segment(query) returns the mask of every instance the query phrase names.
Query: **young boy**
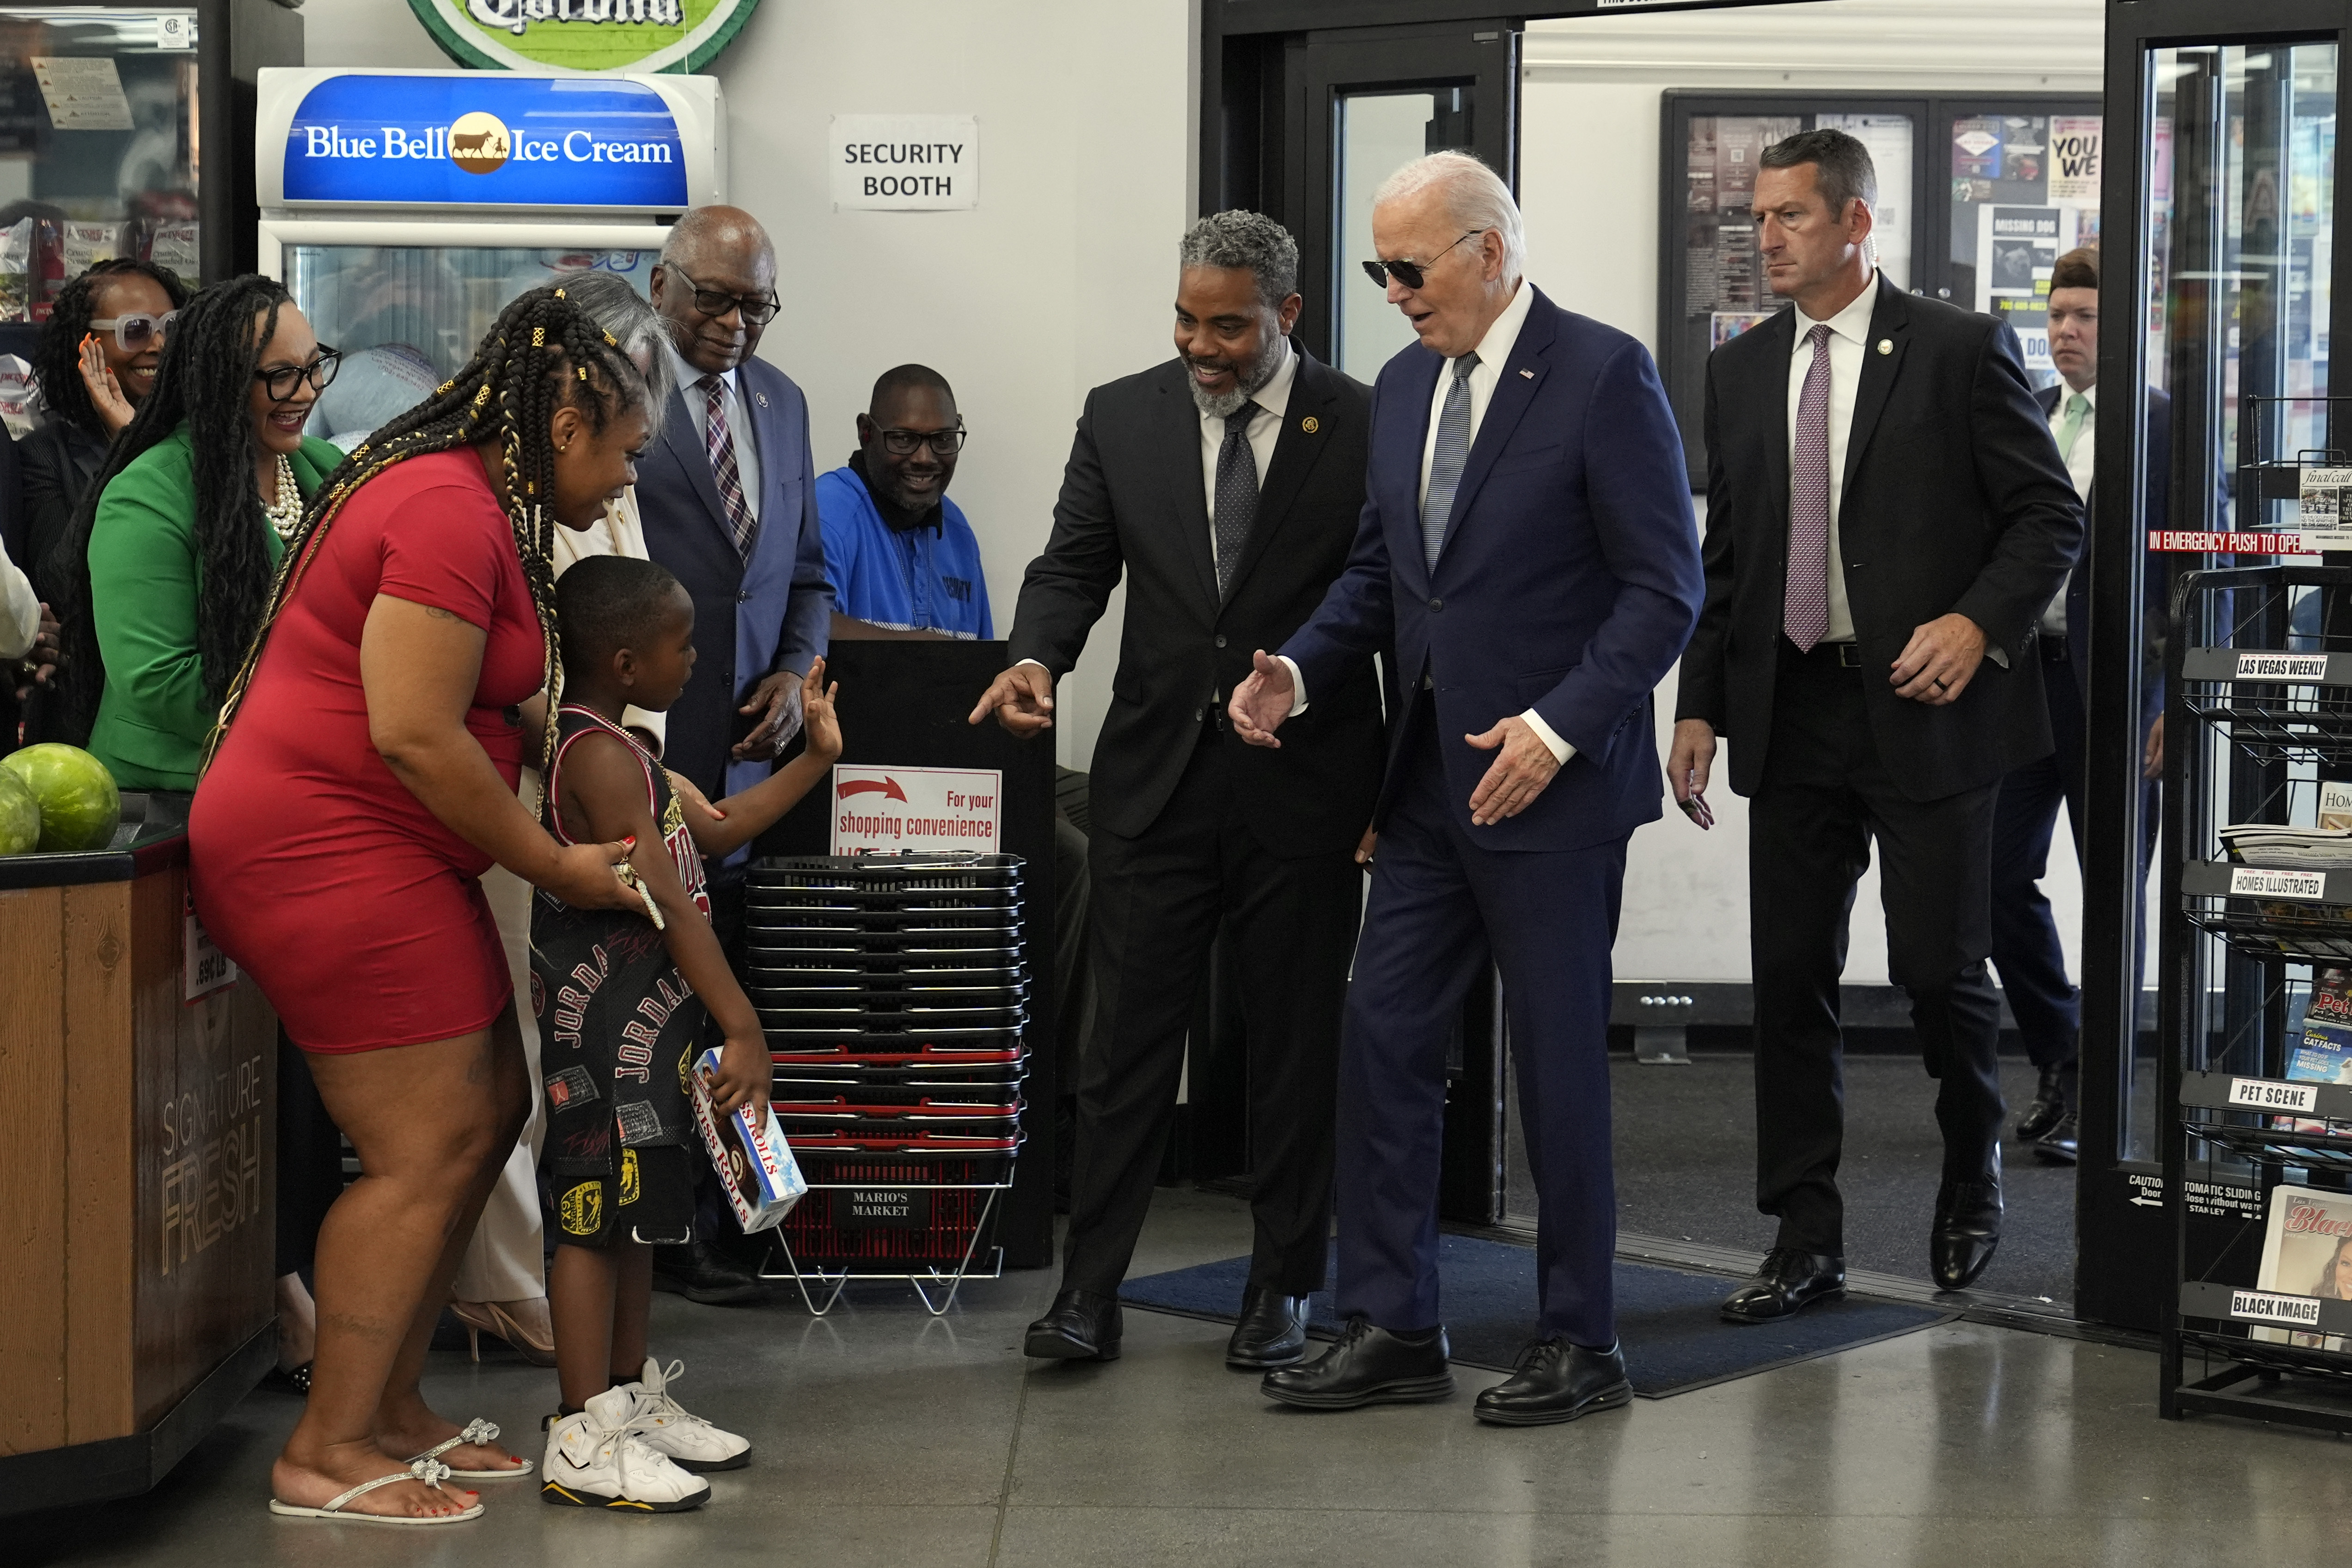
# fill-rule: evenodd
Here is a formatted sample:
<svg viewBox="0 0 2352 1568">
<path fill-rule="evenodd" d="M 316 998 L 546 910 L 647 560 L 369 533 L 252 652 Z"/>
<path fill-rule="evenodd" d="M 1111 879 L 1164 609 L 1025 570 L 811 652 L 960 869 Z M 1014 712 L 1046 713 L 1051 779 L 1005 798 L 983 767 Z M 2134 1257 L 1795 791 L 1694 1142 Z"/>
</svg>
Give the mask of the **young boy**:
<svg viewBox="0 0 2352 1568">
<path fill-rule="evenodd" d="M 710 1486 L 692 1471 L 734 1469 L 748 1462 L 750 1443 L 684 1411 L 665 1388 L 679 1367 L 664 1372 L 646 1348 L 653 1246 L 690 1238 L 695 1134 L 688 1113 L 688 1065 L 699 1050 L 706 1008 L 725 1038 L 719 1070 L 707 1083 L 720 1114 L 747 1104 L 764 1116 L 772 1066 L 764 1034 L 710 927 L 701 857 L 722 855 L 756 836 L 824 779 L 842 745 L 822 659 L 814 662 L 803 686 L 806 752 L 761 783 L 708 810 L 673 791 L 662 767 L 621 725 L 625 706 L 662 712 L 677 700 L 695 665 L 692 600 L 668 570 L 644 559 L 603 556 L 576 562 L 557 585 L 558 615 L 565 676 L 543 817 L 562 844 L 635 840 L 630 865 L 663 917 L 660 930 L 643 912 L 574 909 L 541 892 L 532 905 L 532 988 L 550 1116 L 541 1180 L 557 1247 L 548 1282 L 562 1405 L 549 1427 L 541 1496 L 550 1503 L 663 1512 L 698 1507 Z"/>
</svg>

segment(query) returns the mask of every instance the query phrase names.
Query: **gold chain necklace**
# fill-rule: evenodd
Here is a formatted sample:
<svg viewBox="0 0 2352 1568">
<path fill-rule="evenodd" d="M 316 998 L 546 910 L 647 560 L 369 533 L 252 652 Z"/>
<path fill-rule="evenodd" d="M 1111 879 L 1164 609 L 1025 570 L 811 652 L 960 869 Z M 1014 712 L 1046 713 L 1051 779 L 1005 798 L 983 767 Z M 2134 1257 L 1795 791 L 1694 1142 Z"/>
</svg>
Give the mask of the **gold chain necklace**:
<svg viewBox="0 0 2352 1568">
<path fill-rule="evenodd" d="M 281 539 L 289 541 L 300 523 L 304 504 L 287 455 L 280 453 L 276 456 L 276 485 L 277 499 L 265 507 L 265 514 L 271 527 Z"/>
</svg>

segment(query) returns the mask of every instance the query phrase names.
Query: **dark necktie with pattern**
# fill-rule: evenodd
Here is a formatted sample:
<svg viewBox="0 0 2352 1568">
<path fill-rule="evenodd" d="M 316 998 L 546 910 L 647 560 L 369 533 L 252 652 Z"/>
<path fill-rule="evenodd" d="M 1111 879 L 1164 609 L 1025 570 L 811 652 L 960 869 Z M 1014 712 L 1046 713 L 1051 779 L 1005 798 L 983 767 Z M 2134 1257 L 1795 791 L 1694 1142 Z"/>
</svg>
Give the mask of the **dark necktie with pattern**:
<svg viewBox="0 0 2352 1568">
<path fill-rule="evenodd" d="M 733 438 L 725 413 L 725 385 L 719 375 L 707 374 L 697 382 L 707 399 L 706 450 L 715 485 L 720 497 L 729 526 L 740 557 L 747 562 L 751 557 L 759 528 L 746 499 L 738 465 Z"/>
<path fill-rule="evenodd" d="M 1226 417 L 1226 434 L 1218 454 L 1214 505 L 1213 531 L 1216 549 L 1216 571 L 1221 600 L 1228 591 L 1253 522 L 1259 496 L 1259 480 L 1255 455 L 1247 438 L 1247 427 L 1259 410 L 1253 401 Z"/>
<path fill-rule="evenodd" d="M 1421 519 L 1426 565 L 1433 572 L 1448 527 L 1453 504 L 1471 443 L 1471 393 L 1469 376 L 1481 361 L 1475 350 L 1451 361 L 1452 378 L 1441 410 Z"/>
<path fill-rule="evenodd" d="M 1807 334 L 1813 352 L 1801 387 L 1793 449 L 1788 562 L 1784 593 L 1784 629 L 1790 641 L 1802 651 L 1809 651 L 1825 637 L 1828 629 L 1829 470 L 1828 413 L 1831 386 L 1829 350 L 1830 327 L 1817 323 Z"/>
</svg>

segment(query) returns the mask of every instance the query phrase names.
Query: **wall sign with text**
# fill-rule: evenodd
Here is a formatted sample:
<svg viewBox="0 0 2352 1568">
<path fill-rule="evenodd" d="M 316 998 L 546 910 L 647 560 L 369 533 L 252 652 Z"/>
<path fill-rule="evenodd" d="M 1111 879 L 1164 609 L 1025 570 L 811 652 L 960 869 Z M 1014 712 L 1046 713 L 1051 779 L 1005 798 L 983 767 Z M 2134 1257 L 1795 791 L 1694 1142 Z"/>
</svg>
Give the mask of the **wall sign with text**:
<svg viewBox="0 0 2352 1568">
<path fill-rule="evenodd" d="M 977 207 L 979 193 L 979 141 L 976 117 L 969 115 L 835 115 L 831 121 L 827 155 L 832 168 L 831 195 L 837 210 L 959 210 Z"/>
<path fill-rule="evenodd" d="M 839 764 L 834 768 L 830 853 L 840 855 L 903 851 L 998 852 L 1001 833 L 1003 775 L 1000 770 Z"/>
<path fill-rule="evenodd" d="M 733 40 L 758 5 L 758 0 L 408 0 L 412 9 L 446 54 L 465 67 L 478 69 L 582 72 L 690 72 L 701 69 Z"/>
</svg>

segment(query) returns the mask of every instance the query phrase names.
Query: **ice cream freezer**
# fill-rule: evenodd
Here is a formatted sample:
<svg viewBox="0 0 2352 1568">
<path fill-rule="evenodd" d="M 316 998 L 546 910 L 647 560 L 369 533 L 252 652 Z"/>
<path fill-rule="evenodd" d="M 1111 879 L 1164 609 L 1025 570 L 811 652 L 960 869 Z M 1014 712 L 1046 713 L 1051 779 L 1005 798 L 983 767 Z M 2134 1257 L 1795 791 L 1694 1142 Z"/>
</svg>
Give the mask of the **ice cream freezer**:
<svg viewBox="0 0 2352 1568">
<path fill-rule="evenodd" d="M 321 341 L 347 354 L 343 376 L 448 376 L 462 366 L 503 307 L 523 290 L 589 267 L 618 273 L 644 293 L 668 225 L 688 208 L 725 200 L 725 101 L 715 78 L 681 75 L 538 76 L 506 72 L 272 68 L 259 72 L 256 163 L 258 267 L 283 278 Z"/>
</svg>

